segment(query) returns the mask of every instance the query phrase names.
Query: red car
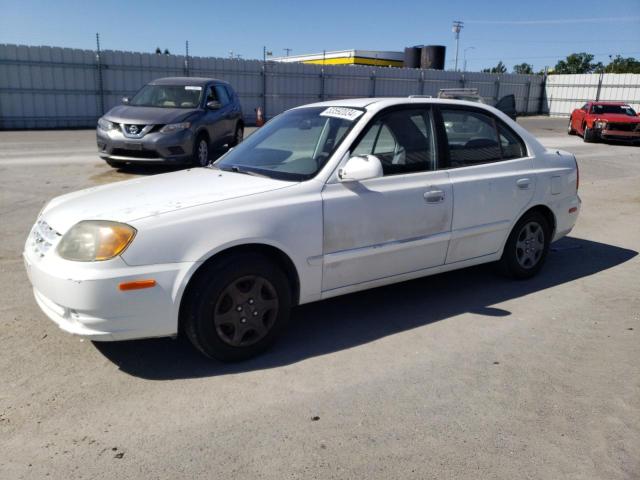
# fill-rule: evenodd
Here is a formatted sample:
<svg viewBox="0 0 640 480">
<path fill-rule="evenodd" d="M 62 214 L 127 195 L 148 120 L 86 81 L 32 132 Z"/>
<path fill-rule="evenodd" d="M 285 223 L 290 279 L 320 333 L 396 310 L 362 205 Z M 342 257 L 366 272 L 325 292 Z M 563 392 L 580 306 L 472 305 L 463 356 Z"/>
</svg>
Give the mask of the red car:
<svg viewBox="0 0 640 480">
<path fill-rule="evenodd" d="M 574 110 L 571 114 L 568 127 L 568 133 L 581 135 L 585 142 L 591 142 L 608 139 L 640 142 L 640 117 L 629 105 L 622 102 L 588 102 L 582 108 Z"/>
</svg>

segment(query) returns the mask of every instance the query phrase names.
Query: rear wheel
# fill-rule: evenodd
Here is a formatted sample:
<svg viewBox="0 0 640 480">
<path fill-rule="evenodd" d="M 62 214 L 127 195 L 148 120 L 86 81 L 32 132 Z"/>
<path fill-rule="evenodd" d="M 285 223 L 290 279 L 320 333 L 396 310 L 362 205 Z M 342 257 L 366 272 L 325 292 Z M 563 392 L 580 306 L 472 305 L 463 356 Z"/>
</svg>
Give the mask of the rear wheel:
<svg viewBox="0 0 640 480">
<path fill-rule="evenodd" d="M 551 228 L 547 220 L 541 213 L 533 211 L 526 214 L 520 219 L 513 229 L 508 239 L 500 262 L 504 271 L 510 276 L 517 279 L 525 279 L 533 277 L 542 267 L 547 255 L 551 239 Z"/>
<path fill-rule="evenodd" d="M 264 256 L 256 254 L 231 255 L 209 268 L 195 280 L 186 299 L 183 321 L 184 331 L 194 346 L 204 354 L 222 361 L 239 361 L 255 356 L 270 346 L 288 319 L 291 305 L 291 290 L 286 276 L 281 269 Z"/>
<path fill-rule="evenodd" d="M 194 146 L 193 159 L 193 163 L 198 166 L 204 167 L 209 164 L 209 146 L 207 136 L 201 133 L 196 139 Z"/>
</svg>

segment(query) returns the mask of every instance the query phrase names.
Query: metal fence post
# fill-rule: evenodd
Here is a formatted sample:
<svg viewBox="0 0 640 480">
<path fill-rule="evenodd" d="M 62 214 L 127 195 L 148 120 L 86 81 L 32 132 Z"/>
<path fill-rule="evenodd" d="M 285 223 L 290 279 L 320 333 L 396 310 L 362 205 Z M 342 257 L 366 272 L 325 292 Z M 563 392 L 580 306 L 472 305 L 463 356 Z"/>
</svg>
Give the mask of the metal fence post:
<svg viewBox="0 0 640 480">
<path fill-rule="evenodd" d="M 372 82 L 372 92 L 371 97 L 375 97 L 376 95 L 376 83 L 375 70 L 372 70 L 371 73 L 370 78 Z"/>
<path fill-rule="evenodd" d="M 425 75 L 424 70 L 421 70 L 420 75 L 420 85 L 421 83 L 420 90 L 420 95 L 424 95 L 425 89 Z"/>
<path fill-rule="evenodd" d="M 267 90 L 266 69 L 266 62 L 267 61 L 263 62 L 262 71 L 263 82 L 262 86 L 263 108 L 263 117 L 266 121 L 267 116 L 266 112 L 267 100 Z"/>
<path fill-rule="evenodd" d="M 527 114 L 529 113 L 530 92 L 531 90 L 531 83 L 530 79 L 527 83 L 527 91 L 526 96 L 524 113 Z"/>
<path fill-rule="evenodd" d="M 596 97 L 596 101 L 599 101 L 600 99 L 601 89 L 602 85 L 604 72 L 600 72 L 598 82 Z"/>
<path fill-rule="evenodd" d="M 542 81 L 540 85 L 540 89 L 538 109 L 538 114 L 543 114 L 544 99 L 546 95 L 546 86 L 548 74 L 548 69 L 546 66 L 545 68 Z M 549 110 L 550 112 L 550 107 Z"/>
<path fill-rule="evenodd" d="M 185 49 L 186 55 L 185 53 L 184 70 L 185 76 L 188 77 L 190 76 L 189 67 L 190 69 L 189 60 L 189 41 L 187 40 L 185 44 Z"/>
<path fill-rule="evenodd" d="M 496 104 L 499 100 L 500 98 L 500 76 L 498 76 L 496 81 L 495 82 L 496 89 L 495 94 L 495 100 Z"/>
<path fill-rule="evenodd" d="M 100 115 L 104 115 L 104 92 L 102 72 L 101 53 L 100 44 L 99 33 L 96 33 L 96 43 L 97 47 L 96 56 L 97 68 L 99 104 L 100 108 Z"/>
<path fill-rule="evenodd" d="M 461 88 L 465 88 L 466 81 L 464 72 L 463 74 L 462 72 L 460 79 L 459 79 L 461 86 Z"/>
</svg>

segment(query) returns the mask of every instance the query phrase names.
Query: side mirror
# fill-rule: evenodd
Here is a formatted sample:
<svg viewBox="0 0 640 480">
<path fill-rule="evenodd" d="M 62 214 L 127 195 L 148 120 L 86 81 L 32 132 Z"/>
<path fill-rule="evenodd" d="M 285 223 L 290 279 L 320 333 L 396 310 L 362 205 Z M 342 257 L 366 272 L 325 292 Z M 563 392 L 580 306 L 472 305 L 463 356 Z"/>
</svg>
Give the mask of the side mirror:
<svg viewBox="0 0 640 480">
<path fill-rule="evenodd" d="M 338 175 L 340 181 L 343 182 L 361 181 L 381 177 L 383 176 L 383 171 L 381 162 L 375 155 L 362 155 L 349 158 L 345 165 L 339 170 Z"/>
<path fill-rule="evenodd" d="M 130 100 L 129 97 L 125 96 L 126 97 L 122 97 L 122 100 L 121 98 L 122 103 L 126 105 L 127 103 L 128 105 Z"/>
<path fill-rule="evenodd" d="M 217 110 L 221 108 L 222 106 L 220 102 L 218 101 L 210 101 L 206 103 L 206 105 L 207 109 L 212 110 Z"/>
</svg>

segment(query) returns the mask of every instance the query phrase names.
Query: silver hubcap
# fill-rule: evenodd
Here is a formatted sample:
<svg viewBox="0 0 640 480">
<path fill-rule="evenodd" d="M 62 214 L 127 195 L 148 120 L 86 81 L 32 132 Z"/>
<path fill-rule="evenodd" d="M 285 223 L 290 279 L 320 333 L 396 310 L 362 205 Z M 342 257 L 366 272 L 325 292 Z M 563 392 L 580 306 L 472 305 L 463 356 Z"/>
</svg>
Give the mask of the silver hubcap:
<svg viewBox="0 0 640 480">
<path fill-rule="evenodd" d="M 524 225 L 518 234 L 516 245 L 516 257 L 520 266 L 526 269 L 533 268 L 539 261 L 544 250 L 545 241 L 544 232 L 540 224 L 532 221 Z"/>
<path fill-rule="evenodd" d="M 221 340 L 234 347 L 240 347 L 252 345 L 266 336 L 273 326 L 278 314 L 279 303 L 276 291 L 272 284 L 265 278 L 255 275 L 250 275 L 238 279 L 226 287 L 216 302 L 213 319 L 216 330 Z"/>
<path fill-rule="evenodd" d="M 205 140 L 201 140 L 198 145 L 198 158 L 200 165 L 205 166 L 208 164 L 208 146 L 206 141 Z"/>
</svg>

